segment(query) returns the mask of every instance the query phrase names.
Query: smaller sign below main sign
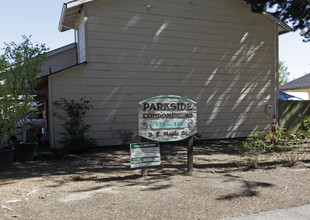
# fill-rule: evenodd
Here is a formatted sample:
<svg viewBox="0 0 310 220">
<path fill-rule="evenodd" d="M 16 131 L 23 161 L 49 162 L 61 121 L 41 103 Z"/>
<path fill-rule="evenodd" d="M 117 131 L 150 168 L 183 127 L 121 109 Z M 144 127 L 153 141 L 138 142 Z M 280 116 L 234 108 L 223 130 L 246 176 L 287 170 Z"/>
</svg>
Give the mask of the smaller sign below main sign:
<svg viewBox="0 0 310 220">
<path fill-rule="evenodd" d="M 161 164 L 160 157 L 160 150 L 159 143 L 151 143 L 145 142 L 147 143 L 134 143 L 130 144 L 131 164 L 131 168 L 146 167 L 153 166 L 157 166 Z"/>
</svg>

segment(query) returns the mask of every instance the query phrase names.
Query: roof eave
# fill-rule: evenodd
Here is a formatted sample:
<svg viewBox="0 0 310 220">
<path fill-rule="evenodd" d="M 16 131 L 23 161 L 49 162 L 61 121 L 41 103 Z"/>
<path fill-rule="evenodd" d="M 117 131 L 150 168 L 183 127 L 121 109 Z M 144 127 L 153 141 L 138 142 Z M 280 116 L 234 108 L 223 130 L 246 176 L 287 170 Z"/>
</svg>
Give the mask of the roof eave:
<svg viewBox="0 0 310 220">
<path fill-rule="evenodd" d="M 95 0 L 75 0 L 77 1 L 73 1 L 66 3 L 64 3 L 63 6 L 60 19 L 59 26 L 59 31 L 62 32 L 75 28 L 75 24 L 76 18 L 79 14 L 82 6 L 86 3 L 94 1 Z"/>
<path fill-rule="evenodd" d="M 266 17 L 270 19 L 274 22 L 277 23 L 277 24 L 279 28 L 279 32 L 278 30 L 279 35 L 287 33 L 292 31 L 292 28 L 288 25 L 283 22 L 275 17 L 269 13 L 265 11 L 263 13 Z"/>
</svg>

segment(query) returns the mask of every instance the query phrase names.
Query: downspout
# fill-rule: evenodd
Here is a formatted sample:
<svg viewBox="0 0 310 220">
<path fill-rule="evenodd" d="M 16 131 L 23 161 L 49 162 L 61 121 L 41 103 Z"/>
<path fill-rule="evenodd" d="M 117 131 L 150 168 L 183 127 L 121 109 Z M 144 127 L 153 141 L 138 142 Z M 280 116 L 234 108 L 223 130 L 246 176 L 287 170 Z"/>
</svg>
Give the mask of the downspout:
<svg viewBox="0 0 310 220">
<path fill-rule="evenodd" d="M 273 33 L 274 39 L 274 61 L 273 65 L 274 65 L 273 69 L 274 75 L 274 104 L 273 102 L 274 108 L 274 114 L 276 117 L 276 122 L 278 123 L 278 102 L 279 86 L 279 82 L 278 65 L 279 61 L 278 42 L 278 26 L 276 22 L 274 22 L 273 25 L 274 35 Z"/>
<path fill-rule="evenodd" d="M 77 38 L 77 31 L 78 30 L 74 29 L 74 33 L 75 43 L 75 49 L 76 63 L 77 65 L 79 63 L 78 58 L 78 53 Z"/>
</svg>

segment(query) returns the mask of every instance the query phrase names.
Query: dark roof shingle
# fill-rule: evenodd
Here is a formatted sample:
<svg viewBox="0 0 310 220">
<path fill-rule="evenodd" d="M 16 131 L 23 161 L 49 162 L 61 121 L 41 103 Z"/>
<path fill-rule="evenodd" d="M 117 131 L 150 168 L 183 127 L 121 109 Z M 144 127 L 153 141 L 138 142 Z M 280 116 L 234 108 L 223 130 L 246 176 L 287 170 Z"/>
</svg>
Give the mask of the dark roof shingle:
<svg viewBox="0 0 310 220">
<path fill-rule="evenodd" d="M 280 86 L 279 89 L 282 90 L 287 90 L 302 89 L 306 89 L 310 88 L 310 73 L 291 81 L 285 84 Z"/>
</svg>

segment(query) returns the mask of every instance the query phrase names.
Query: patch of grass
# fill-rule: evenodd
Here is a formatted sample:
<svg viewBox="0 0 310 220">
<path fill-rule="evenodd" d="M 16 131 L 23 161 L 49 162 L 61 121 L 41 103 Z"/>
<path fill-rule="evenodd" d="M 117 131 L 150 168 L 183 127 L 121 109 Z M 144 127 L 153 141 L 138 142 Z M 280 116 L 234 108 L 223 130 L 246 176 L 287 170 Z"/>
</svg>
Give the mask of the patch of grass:
<svg viewBox="0 0 310 220">
<path fill-rule="evenodd" d="M 166 158 L 167 160 L 171 160 L 172 158 L 172 156 L 167 155 Z"/>
<path fill-rule="evenodd" d="M 46 155 L 53 155 L 54 153 L 50 148 L 49 146 L 40 146 L 36 148 L 35 152 L 35 156 Z"/>
</svg>

